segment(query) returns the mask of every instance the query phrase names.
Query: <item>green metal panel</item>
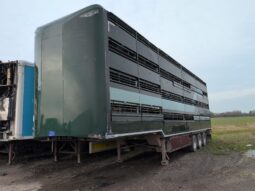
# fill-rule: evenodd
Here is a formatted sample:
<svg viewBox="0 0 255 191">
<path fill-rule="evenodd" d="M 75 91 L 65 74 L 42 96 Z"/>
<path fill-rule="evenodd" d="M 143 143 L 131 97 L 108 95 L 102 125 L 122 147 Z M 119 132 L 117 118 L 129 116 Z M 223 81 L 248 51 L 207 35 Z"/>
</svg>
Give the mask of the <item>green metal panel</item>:
<svg viewBox="0 0 255 191">
<path fill-rule="evenodd" d="M 166 121 L 164 122 L 164 126 L 163 130 L 166 135 L 178 133 L 188 132 L 189 130 L 188 126 L 187 126 L 185 121 Z"/>
<path fill-rule="evenodd" d="M 39 137 L 52 136 L 96 137 L 100 137 L 106 133 L 107 121 L 107 107 L 104 58 L 105 30 L 104 24 L 105 20 L 105 12 L 102 7 L 95 5 L 86 8 L 76 13 L 42 27 L 37 30 L 36 41 L 36 62 L 38 69 L 38 77 L 42 84 L 38 86 L 38 94 L 37 98 L 38 104 L 36 135 Z"/>
<path fill-rule="evenodd" d="M 47 135 L 49 131 L 53 131 L 60 132 L 63 126 L 63 93 L 62 95 L 63 87 L 63 80 L 62 75 L 63 71 L 62 64 L 62 47 L 61 30 L 60 32 L 61 25 L 53 28 L 49 27 L 49 28 L 45 30 L 43 36 L 45 37 L 42 41 L 42 69 L 41 67 L 42 77 L 41 106 L 42 118 L 43 118 L 42 122 L 44 127 L 42 133 Z"/>
<path fill-rule="evenodd" d="M 112 132 L 114 132 L 114 134 L 131 133 L 145 132 L 148 131 L 162 130 L 163 126 L 163 121 L 157 120 L 159 121 L 154 120 L 152 121 L 130 121 L 132 122 L 126 121 L 112 122 Z"/>
</svg>

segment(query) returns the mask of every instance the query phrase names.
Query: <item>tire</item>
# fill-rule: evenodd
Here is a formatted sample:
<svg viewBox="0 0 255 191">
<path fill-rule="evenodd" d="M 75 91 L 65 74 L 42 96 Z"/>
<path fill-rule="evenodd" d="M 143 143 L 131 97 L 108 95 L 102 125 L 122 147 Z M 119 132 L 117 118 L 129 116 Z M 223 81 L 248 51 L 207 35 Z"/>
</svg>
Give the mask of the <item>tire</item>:
<svg viewBox="0 0 255 191">
<path fill-rule="evenodd" d="M 205 132 L 203 132 L 202 135 L 202 145 L 205 146 L 207 145 L 207 136 Z"/>
<path fill-rule="evenodd" d="M 192 152 L 196 152 L 197 150 L 197 138 L 194 134 L 192 137 L 192 145 L 190 147 L 190 151 Z"/>
<path fill-rule="evenodd" d="M 202 138 L 201 134 L 197 134 L 197 145 L 198 149 L 202 148 Z"/>
</svg>

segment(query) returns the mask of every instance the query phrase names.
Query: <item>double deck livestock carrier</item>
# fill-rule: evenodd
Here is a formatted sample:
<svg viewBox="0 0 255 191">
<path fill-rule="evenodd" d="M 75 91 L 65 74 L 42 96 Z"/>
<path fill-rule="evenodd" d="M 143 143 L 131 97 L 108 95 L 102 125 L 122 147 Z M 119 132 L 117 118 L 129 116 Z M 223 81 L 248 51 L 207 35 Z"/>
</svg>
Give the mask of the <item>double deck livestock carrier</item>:
<svg viewBox="0 0 255 191">
<path fill-rule="evenodd" d="M 117 141 L 118 158 L 123 144 L 132 141 L 140 143 L 144 141 L 149 146 L 162 154 L 162 164 L 167 164 L 167 153 L 188 146 L 194 151 L 204 145 L 210 134 L 211 127 L 210 123 L 208 97 L 206 83 L 163 51 L 150 42 L 138 32 L 112 13 L 107 11 L 99 5 L 92 5 L 56 21 L 52 22 L 37 29 L 35 43 L 35 61 L 38 71 L 37 98 L 36 137 L 49 139 L 55 141 L 55 159 L 62 146 L 58 145 L 58 141 L 74 141 L 73 147 L 78 154 L 80 151 L 80 141 L 89 141 L 91 149 L 101 149 L 92 144 L 100 142 Z"/>
</svg>

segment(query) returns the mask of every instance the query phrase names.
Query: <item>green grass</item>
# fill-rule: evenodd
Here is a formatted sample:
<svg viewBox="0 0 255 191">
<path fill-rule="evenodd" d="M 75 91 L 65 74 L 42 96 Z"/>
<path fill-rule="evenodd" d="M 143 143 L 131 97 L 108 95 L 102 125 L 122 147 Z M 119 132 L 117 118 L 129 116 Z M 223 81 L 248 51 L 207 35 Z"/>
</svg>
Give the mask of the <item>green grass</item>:
<svg viewBox="0 0 255 191">
<path fill-rule="evenodd" d="M 255 123 L 255 117 L 243 116 L 245 117 L 224 117 L 216 118 L 212 118 L 212 126 L 215 127 L 234 126 L 239 127 L 244 127 L 251 124 L 252 125 L 254 125 Z"/>
<path fill-rule="evenodd" d="M 214 154 L 226 154 L 230 152 L 244 152 L 250 149 L 255 149 L 255 117 L 226 117 L 222 118 L 213 118 L 212 121 L 212 140 L 206 149 L 210 152 Z M 249 147 L 246 146 L 249 144 L 253 145 Z"/>
</svg>

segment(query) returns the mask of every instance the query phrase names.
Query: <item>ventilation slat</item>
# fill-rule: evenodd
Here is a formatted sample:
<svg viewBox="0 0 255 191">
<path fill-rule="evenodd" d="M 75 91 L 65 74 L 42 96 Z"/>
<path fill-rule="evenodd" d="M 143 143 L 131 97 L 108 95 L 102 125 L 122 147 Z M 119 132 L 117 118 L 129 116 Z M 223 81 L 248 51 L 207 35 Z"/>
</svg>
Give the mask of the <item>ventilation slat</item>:
<svg viewBox="0 0 255 191">
<path fill-rule="evenodd" d="M 179 102 L 181 102 L 182 104 L 183 100 L 183 97 L 177 94 L 172 93 L 164 90 L 161 91 L 162 98 L 163 98 L 174 101 Z"/>
<path fill-rule="evenodd" d="M 189 114 L 184 114 L 184 119 L 187 120 L 194 120 L 194 116 Z"/>
<path fill-rule="evenodd" d="M 160 85 L 152 83 L 142 79 L 140 79 L 136 77 L 110 68 L 110 81 L 116 83 L 132 87 L 137 88 L 139 88 L 145 91 L 152 92 L 152 93 L 161 94 L 162 98 L 178 102 L 196 106 L 204 108 L 209 109 L 209 105 L 180 95 L 169 92 L 165 90 L 161 90 Z"/>
<path fill-rule="evenodd" d="M 111 103 L 111 109 L 113 113 L 130 113 L 139 114 L 139 105 L 126 104 L 120 103 Z"/>
<path fill-rule="evenodd" d="M 111 103 L 111 109 L 112 113 L 120 113 L 118 114 L 125 113 L 142 114 L 154 114 L 154 115 L 158 114 L 162 114 L 162 107 L 158 106 L 138 105 L 140 104 L 129 103 L 117 102 L 119 101 L 112 100 Z"/>
<path fill-rule="evenodd" d="M 182 80 L 178 77 L 165 70 L 161 68 L 160 69 L 160 76 L 170 81 L 174 81 L 178 83 L 182 83 Z"/>
<path fill-rule="evenodd" d="M 140 89 L 147 91 L 149 91 L 155 93 L 160 93 L 160 85 L 156 84 L 140 79 L 139 81 Z"/>
<path fill-rule="evenodd" d="M 136 88 L 138 88 L 138 78 L 135 77 L 118 71 L 110 68 L 110 81 L 113 82 L 129 86 Z"/>
<path fill-rule="evenodd" d="M 138 56 L 138 64 L 152 71 L 157 73 L 160 72 L 160 76 L 166 79 L 177 83 L 201 95 L 207 96 L 207 94 L 205 94 L 199 89 L 187 82 L 167 71 L 161 68 L 159 68 L 159 65 L 146 58 L 141 55 L 138 54 L 134 51 L 123 45 L 117 41 L 111 38 L 109 38 L 109 50 L 125 58 L 131 60 L 129 61 L 137 62 L 137 54 Z"/>
<path fill-rule="evenodd" d="M 203 95 L 207 97 L 209 95 L 207 93 L 203 91 Z"/>
<path fill-rule="evenodd" d="M 132 50 L 118 42 L 111 38 L 109 38 L 109 50 L 115 53 L 132 61 L 135 62 L 137 61 L 137 56 L 136 52 Z"/>
<path fill-rule="evenodd" d="M 161 114 L 162 112 L 162 108 L 161 107 L 157 107 L 149 106 L 142 105 L 141 108 L 141 113 L 152 114 Z"/>
<path fill-rule="evenodd" d="M 195 106 L 204 108 L 209 109 L 209 105 L 192 99 L 176 94 L 175 94 L 171 92 L 169 92 L 165 90 L 161 90 L 161 92 L 162 98 L 178 102 L 190 105 L 194 105 Z"/>
<path fill-rule="evenodd" d="M 135 37 L 136 37 L 136 31 L 131 27 L 119 18 L 112 13 L 110 12 L 107 13 L 108 19 L 108 20 L 122 29 L 132 36 Z"/>
<path fill-rule="evenodd" d="M 180 68 L 188 74 L 193 77 L 201 83 L 206 86 L 206 83 L 197 76 L 190 71 L 184 67 L 171 57 L 163 51 L 159 49 L 153 44 L 148 40 L 140 34 L 138 33 L 131 27 L 119 18 L 112 13 L 110 12 L 107 13 L 108 20 L 125 31 L 129 34 L 135 38 L 137 37 L 137 40 L 144 44 L 145 45 L 156 53 L 163 57 L 163 58 L 167 60 L 171 63 L 175 65 L 176 67 Z"/>
<path fill-rule="evenodd" d="M 154 63 L 154 62 L 151 61 L 140 55 L 138 55 L 138 63 L 144 67 L 149 69 L 149 70 L 153 71 L 157 73 L 159 72 L 159 65 Z"/>
<path fill-rule="evenodd" d="M 164 120 L 177 120 L 181 121 L 184 120 L 184 115 L 183 114 L 173 113 L 168 113 L 164 112 L 163 114 L 164 118 Z"/>
</svg>

